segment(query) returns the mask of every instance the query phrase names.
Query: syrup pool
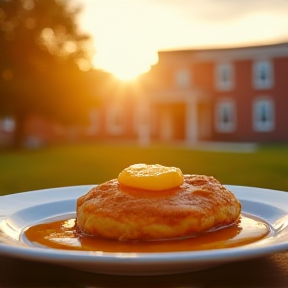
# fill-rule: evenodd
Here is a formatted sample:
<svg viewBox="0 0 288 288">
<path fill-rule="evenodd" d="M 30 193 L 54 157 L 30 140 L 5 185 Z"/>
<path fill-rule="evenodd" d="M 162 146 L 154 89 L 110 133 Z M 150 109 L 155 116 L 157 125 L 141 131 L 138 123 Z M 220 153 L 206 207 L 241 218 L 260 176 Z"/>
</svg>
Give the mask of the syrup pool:
<svg viewBox="0 0 288 288">
<path fill-rule="evenodd" d="M 132 253 L 140 252 L 141 253 L 166 252 L 193 251 L 200 250 L 219 249 L 242 246 L 258 241 L 270 234 L 271 230 L 266 223 L 242 214 L 237 223 L 227 227 L 208 232 L 195 236 L 183 239 L 148 241 L 121 241 L 95 238 L 78 233 L 75 223 L 75 218 L 73 218 L 35 225 L 27 229 L 24 233 L 25 242 L 31 245 L 42 246 L 56 249 L 75 250 L 90 251 L 109 252 Z"/>
</svg>

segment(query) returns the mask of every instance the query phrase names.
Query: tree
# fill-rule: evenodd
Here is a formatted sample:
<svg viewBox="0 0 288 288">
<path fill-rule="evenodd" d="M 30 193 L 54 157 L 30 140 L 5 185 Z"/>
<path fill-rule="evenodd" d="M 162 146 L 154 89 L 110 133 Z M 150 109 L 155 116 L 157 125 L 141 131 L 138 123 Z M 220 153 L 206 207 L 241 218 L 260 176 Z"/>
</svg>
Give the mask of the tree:
<svg viewBox="0 0 288 288">
<path fill-rule="evenodd" d="M 93 51 L 90 37 L 79 31 L 76 20 L 81 10 L 78 6 L 67 5 L 75 2 L 60 0 L 0 0 L 0 116 L 7 115 L 13 117 L 16 125 L 14 139 L 14 147 L 21 146 L 23 139 L 23 126 L 28 116 L 32 114 L 37 114 L 66 123 L 86 121 L 88 116 L 87 112 L 93 101 L 93 87 L 87 83 L 86 74 L 81 68 L 89 66 Z"/>
</svg>

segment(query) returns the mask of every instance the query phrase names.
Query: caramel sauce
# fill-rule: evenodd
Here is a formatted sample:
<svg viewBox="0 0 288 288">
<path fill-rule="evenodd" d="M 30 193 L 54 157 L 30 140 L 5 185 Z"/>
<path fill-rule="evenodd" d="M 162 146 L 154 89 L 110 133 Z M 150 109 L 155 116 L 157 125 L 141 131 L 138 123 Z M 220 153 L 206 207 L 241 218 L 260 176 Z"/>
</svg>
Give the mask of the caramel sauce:
<svg viewBox="0 0 288 288">
<path fill-rule="evenodd" d="M 95 238 L 78 233 L 74 218 L 36 225 L 27 229 L 24 234 L 30 245 L 44 246 L 57 249 L 108 252 L 133 253 L 140 252 L 170 252 L 189 251 L 213 249 L 218 249 L 241 246 L 255 242 L 265 237 L 271 232 L 269 226 L 265 223 L 246 216 L 241 215 L 237 223 L 224 228 L 214 230 L 195 236 L 183 239 L 148 241 L 123 241 Z"/>
</svg>

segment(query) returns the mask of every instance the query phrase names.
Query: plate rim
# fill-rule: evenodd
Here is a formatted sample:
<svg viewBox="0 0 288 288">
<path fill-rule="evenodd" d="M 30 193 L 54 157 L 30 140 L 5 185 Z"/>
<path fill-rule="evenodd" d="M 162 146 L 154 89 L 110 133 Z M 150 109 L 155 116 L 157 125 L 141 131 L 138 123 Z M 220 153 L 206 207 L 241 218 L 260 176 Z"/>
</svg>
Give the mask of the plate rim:
<svg viewBox="0 0 288 288">
<path fill-rule="evenodd" d="M 68 261 L 72 265 L 76 265 L 83 263 L 90 265 L 97 263 L 119 265 L 128 265 L 130 270 L 132 264 L 145 265 L 151 263 L 157 264 L 170 262 L 185 264 L 197 263 L 202 264 L 208 261 L 210 264 L 221 262 L 225 263 L 268 255 L 288 249 L 288 241 L 284 243 L 282 242 L 271 245 L 262 246 L 257 248 L 248 245 L 232 248 L 198 251 L 169 252 L 153 253 L 127 253 L 101 252 L 77 251 L 43 248 L 31 246 L 22 247 L 19 241 L 12 244 L 1 243 L 1 231 L 0 234 L 0 255 L 13 256 L 29 260 L 39 260 L 39 255 L 42 262 L 52 262 L 66 265 Z M 0 212 L 6 203 L 10 203 L 6 209 L 4 214 L 0 215 L 0 225 L 8 217 L 21 210 L 19 207 L 26 208 L 33 207 L 36 203 L 43 204 L 42 199 L 46 203 L 51 203 L 55 199 L 59 201 L 75 199 L 81 195 L 88 192 L 91 188 L 98 185 L 88 185 L 68 186 L 29 191 L 15 194 L 0 196 Z M 288 199 L 288 192 L 284 191 L 256 187 L 233 185 L 223 185 L 228 189 L 232 191 L 236 196 L 241 193 L 246 197 L 241 197 L 240 202 L 246 199 L 253 201 L 261 194 L 273 193 L 274 204 L 281 209 L 288 215 L 288 207 L 283 204 L 282 198 Z M 263 196 L 261 200 L 256 203 L 264 203 L 271 202 L 271 199 L 263 199 Z M 25 197 L 27 201 L 36 195 L 38 196 L 36 200 L 32 201 L 21 202 Z M 17 205 L 12 207 L 13 200 L 18 200 Z M 47 195 L 51 196 L 51 190 L 54 197 L 47 197 Z M 249 193 L 245 194 L 248 190 L 253 194 Z"/>
</svg>

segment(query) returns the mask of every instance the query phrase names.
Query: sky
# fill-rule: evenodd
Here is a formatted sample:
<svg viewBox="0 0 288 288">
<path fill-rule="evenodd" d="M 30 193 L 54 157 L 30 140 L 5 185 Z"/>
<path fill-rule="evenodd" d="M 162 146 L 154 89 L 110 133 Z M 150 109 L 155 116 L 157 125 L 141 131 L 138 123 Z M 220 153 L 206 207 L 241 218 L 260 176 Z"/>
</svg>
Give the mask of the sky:
<svg viewBox="0 0 288 288">
<path fill-rule="evenodd" d="M 80 18 L 80 27 L 93 37 L 95 48 L 94 67 L 110 72 L 122 79 L 129 79 L 148 71 L 153 64 L 158 62 L 157 52 L 163 50 L 176 50 L 183 49 L 245 46 L 276 43 L 288 41 L 288 0 L 78 0 L 84 7 Z"/>
</svg>

